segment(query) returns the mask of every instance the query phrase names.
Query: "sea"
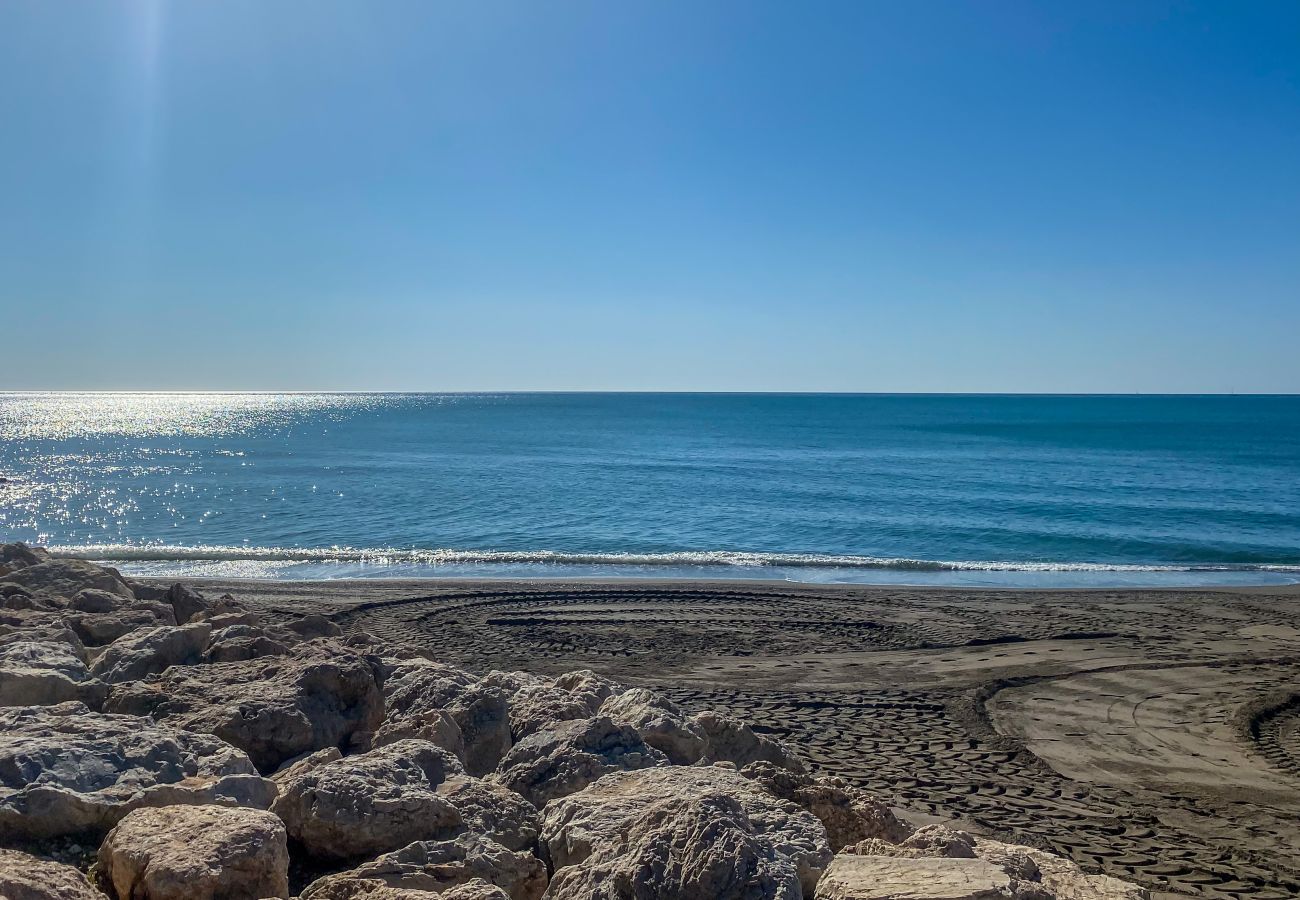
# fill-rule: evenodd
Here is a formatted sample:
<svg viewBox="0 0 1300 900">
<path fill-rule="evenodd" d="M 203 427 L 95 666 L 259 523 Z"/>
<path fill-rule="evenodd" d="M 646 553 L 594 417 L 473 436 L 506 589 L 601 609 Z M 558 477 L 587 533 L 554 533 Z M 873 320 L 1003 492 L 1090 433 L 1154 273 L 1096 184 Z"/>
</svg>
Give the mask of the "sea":
<svg viewBox="0 0 1300 900">
<path fill-rule="evenodd" d="M 839 583 L 1042 587 L 1268 585 L 1300 583 L 1300 396 L 1140 396 L 590 393 L 3 393 L 0 404 L 0 539 L 46 544 L 57 553 L 103 560 L 134 574 L 295 579 L 414 577 L 507 578 L 756 578 Z"/>
</svg>

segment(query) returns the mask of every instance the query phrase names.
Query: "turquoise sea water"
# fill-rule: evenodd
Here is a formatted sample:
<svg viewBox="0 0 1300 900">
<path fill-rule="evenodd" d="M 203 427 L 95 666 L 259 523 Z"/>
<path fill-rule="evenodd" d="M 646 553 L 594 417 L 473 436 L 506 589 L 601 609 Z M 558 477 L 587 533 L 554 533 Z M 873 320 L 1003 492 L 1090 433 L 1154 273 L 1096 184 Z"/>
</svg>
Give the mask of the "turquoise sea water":
<svg viewBox="0 0 1300 900">
<path fill-rule="evenodd" d="M 134 572 L 297 578 L 393 576 L 627 576 L 756 577 L 889 583 L 1088 585 L 1300 582 L 1300 396 L 685 395 L 681 394 L 0 394 L 0 538 L 34 541 L 117 563 Z"/>
</svg>

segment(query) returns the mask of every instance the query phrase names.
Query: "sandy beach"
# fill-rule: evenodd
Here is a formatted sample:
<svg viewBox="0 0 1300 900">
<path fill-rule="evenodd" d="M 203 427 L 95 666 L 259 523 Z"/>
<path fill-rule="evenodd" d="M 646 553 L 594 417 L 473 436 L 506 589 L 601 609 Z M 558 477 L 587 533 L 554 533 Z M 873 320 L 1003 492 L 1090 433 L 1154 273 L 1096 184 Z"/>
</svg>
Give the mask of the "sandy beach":
<svg viewBox="0 0 1300 900">
<path fill-rule="evenodd" d="M 297 581 L 197 581 L 205 593 L 228 591 L 274 618 L 321 611 L 347 629 L 364 630 L 471 670 L 520 669 L 550 674 L 587 667 L 618 680 L 660 689 L 687 706 L 725 708 L 796 744 L 824 770 L 853 780 L 920 820 L 940 813 L 989 836 L 1054 849 L 1085 865 L 1152 887 L 1158 897 L 1289 898 L 1300 894 L 1300 589 L 1028 591 L 811 586 L 777 582 L 586 581 Z"/>
</svg>

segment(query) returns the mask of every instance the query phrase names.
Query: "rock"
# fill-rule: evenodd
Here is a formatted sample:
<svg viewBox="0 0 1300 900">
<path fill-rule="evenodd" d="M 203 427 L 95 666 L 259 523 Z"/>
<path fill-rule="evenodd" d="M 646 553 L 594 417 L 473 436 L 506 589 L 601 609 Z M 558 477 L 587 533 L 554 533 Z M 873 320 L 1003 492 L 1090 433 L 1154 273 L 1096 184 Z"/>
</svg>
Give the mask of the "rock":
<svg viewBox="0 0 1300 900">
<path fill-rule="evenodd" d="M 99 566 L 84 560 L 45 558 L 36 563 L 17 568 L 2 577 L 4 581 L 22 586 L 30 593 L 61 598 L 68 601 L 83 589 L 92 588 L 105 591 L 133 601 L 134 593 L 116 570 Z"/>
<path fill-rule="evenodd" d="M 119 639 L 107 647 L 90 668 L 91 674 L 109 684 L 138 680 L 152 674 L 156 674 L 174 665 L 187 665 L 197 663 L 207 645 L 212 627 L 206 622 L 174 627 L 161 627 L 141 630 Z"/>
<path fill-rule="evenodd" d="M 204 655 L 205 662 L 236 662 L 272 656 L 285 656 L 291 654 L 290 645 L 298 642 L 293 639 L 287 642 L 276 640 L 267 633 L 268 629 L 243 624 L 226 627 L 212 634 L 209 645 Z"/>
<path fill-rule="evenodd" d="M 944 825 L 932 825 L 920 829 L 898 846 L 877 840 L 864 841 L 855 852 L 864 862 L 837 859 L 818 886 L 818 897 L 854 900 L 898 897 L 925 900 L 932 898 L 1013 898 L 1017 900 L 1150 900 L 1147 890 L 1104 875 L 1089 875 L 1071 861 L 1038 849 L 979 838 Z M 941 888 L 949 893 L 926 893 Z M 887 888 L 895 893 L 879 893 Z"/>
<path fill-rule="evenodd" d="M 818 818 L 825 826 L 832 851 L 837 851 L 870 838 L 896 843 L 907 839 L 913 830 L 898 819 L 886 804 L 837 778 L 817 777 L 795 773 L 764 761 L 750 764 L 740 771 L 742 775 L 755 781 L 775 797 L 795 803 Z"/>
<path fill-rule="evenodd" d="M 816 888 L 816 900 L 1011 900 L 1014 896 L 1010 877 L 998 867 L 980 859 L 912 858 L 839 854 L 830 864 Z"/>
<path fill-rule="evenodd" d="M 68 608 L 81 612 L 94 613 L 110 613 L 130 606 L 132 601 L 111 592 L 93 588 L 89 588 L 79 591 L 72 599 Z"/>
<path fill-rule="evenodd" d="M 108 644 L 139 629 L 177 625 L 171 606 L 143 601 L 136 601 L 110 613 L 82 613 L 65 616 L 65 620 L 87 646 L 100 646 Z"/>
<path fill-rule="evenodd" d="M 105 900 L 104 895 L 90 885 L 83 874 L 73 867 L 12 850 L 0 849 L 0 897 L 4 900 Z"/>
<path fill-rule="evenodd" d="M 121 900 L 226 900 L 230 898 L 288 898 L 288 855 L 285 828 L 278 818 L 266 811 L 209 806 L 172 806 L 134 811 L 121 820 L 108 835 L 98 853 L 98 876 L 106 889 Z"/>
<path fill-rule="evenodd" d="M 319 879 L 301 893 L 302 900 L 349 900 L 356 897 L 372 897 L 377 887 L 426 892 L 431 896 L 445 897 L 448 889 L 478 881 L 500 888 L 510 900 L 539 900 L 547 885 L 546 869 L 540 860 L 528 853 L 515 853 L 490 840 L 474 834 L 464 834 L 453 840 L 416 842 L 349 871 Z"/>
<path fill-rule="evenodd" d="M 589 718 L 595 715 L 603 703 L 617 688 L 615 684 L 587 669 L 564 674 L 552 682 L 531 676 L 521 677 L 525 673 L 490 673 L 485 680 L 511 692 L 509 698 L 511 735 L 513 743 L 544 729 L 552 728 L 561 722 Z"/>
<path fill-rule="evenodd" d="M 187 730 L 214 734 L 248 754 L 261 773 L 273 772 L 287 759 L 328 747 L 346 748 L 358 733 L 368 735 L 382 720 L 383 702 L 375 673 L 376 659 L 359 654 L 334 641 L 314 641 L 295 647 L 292 655 L 202 666 L 174 667 L 148 680 L 117 685 L 104 705 L 108 711 L 148 715 Z"/>
<path fill-rule="evenodd" d="M 460 730 L 464 747 L 464 761 L 467 771 L 473 775 L 484 775 L 495 770 L 513 744 L 511 732 L 508 695 L 498 687 L 479 684 L 466 690 L 449 703 L 447 710 Z"/>
<path fill-rule="evenodd" d="M 398 849 L 414 841 L 447 839 L 464 830 L 464 819 L 454 805 L 436 790 L 449 776 L 462 772 L 460 763 L 448 752 L 423 741 L 403 741 L 365 753 L 316 766 L 297 776 L 285 778 L 273 809 L 284 821 L 291 837 L 313 856 L 336 859 L 356 859 Z"/>
<path fill-rule="evenodd" d="M 177 623 L 182 625 L 197 621 L 205 617 L 209 608 L 209 604 L 200 593 L 180 583 L 175 583 L 164 593 L 164 601 L 172 607 Z"/>
<path fill-rule="evenodd" d="M 677 855 L 666 880 L 645 896 L 712 897 L 686 885 L 705 884 L 720 891 L 719 896 L 747 897 L 754 884 L 768 885 L 757 896 L 787 896 L 792 881 L 795 898 L 804 890 L 808 895 L 833 855 L 823 825 L 810 813 L 770 795 L 757 784 L 732 771 L 716 767 L 664 767 L 607 775 L 582 791 L 549 804 L 543 812 L 540 841 L 554 871 L 552 895 L 562 873 L 575 866 L 592 870 L 580 879 L 566 875 L 564 897 L 580 897 L 575 884 L 590 888 L 600 877 L 633 870 L 635 861 L 655 858 L 655 853 Z M 727 853 L 738 853 L 738 881 L 714 882 Z M 608 896 L 632 896 L 614 892 Z"/>
<path fill-rule="evenodd" d="M 298 635 L 300 640 L 310 640 L 323 637 L 341 637 L 343 633 L 339 626 L 324 616 L 313 614 L 285 623 L 284 627 Z"/>
<path fill-rule="evenodd" d="M 728 715 L 713 711 L 706 711 L 693 716 L 689 721 L 707 740 L 707 748 L 704 760 L 710 762 L 724 761 L 734 763 L 739 769 L 754 762 L 764 761 L 800 774 L 806 770 L 806 766 L 791 749 L 779 742 L 756 734 L 748 725 Z"/>
<path fill-rule="evenodd" d="M 650 805 L 606 835 L 581 863 L 554 871 L 546 900 L 633 900 L 650 897 L 659 900 L 800 900 L 804 895 L 794 864 L 777 853 L 770 843 L 759 837 L 738 801 L 721 793 L 677 798 Z"/>
<path fill-rule="evenodd" d="M 610 717 L 615 723 L 635 727 L 647 744 L 664 753 L 672 764 L 689 765 L 699 761 L 707 750 L 707 742 L 700 730 L 689 722 L 684 712 L 667 698 L 643 688 L 634 688 L 609 697 L 600 707 L 599 714 Z"/>
<path fill-rule="evenodd" d="M 415 739 L 427 740 L 453 753 L 462 761 L 466 762 L 466 748 L 463 734 L 454 716 L 446 708 L 454 698 L 462 695 L 473 680 L 467 673 L 424 660 L 386 660 L 384 686 L 386 717 L 373 736 L 372 746 L 380 746 L 400 740 Z M 486 755 L 495 755 L 498 762 L 497 748 L 491 748 Z M 506 715 L 503 704 L 497 712 L 499 718 Z M 492 771 L 475 765 L 478 774 Z M 478 757 L 484 755 L 481 748 L 476 748 Z M 480 763 L 488 760 L 476 759 Z"/>
<path fill-rule="evenodd" d="M 291 780 L 305 774 L 315 768 L 342 759 L 342 754 L 337 747 L 330 747 L 325 749 L 305 754 L 285 762 L 271 777 L 277 784 L 282 786 Z"/>
<path fill-rule="evenodd" d="M 212 736 L 185 732 L 135 716 L 96 714 L 76 702 L 47 707 L 0 709 L 0 835 L 36 839 L 83 833 L 102 834 L 133 809 L 178 804 L 242 805 L 266 808 L 274 797 L 274 784 L 256 775 L 249 757 Z"/>
<path fill-rule="evenodd" d="M 438 792 L 456 807 L 468 828 L 475 833 L 487 836 L 511 850 L 523 850 L 532 848 L 538 837 L 538 813 L 537 808 L 518 794 L 498 784 L 465 775 L 451 775 L 438 788 Z"/>
<path fill-rule="evenodd" d="M 435 893 L 422 890 L 391 887 L 376 879 L 363 879 L 354 878 L 333 881 L 321 889 L 328 892 L 309 895 L 316 900 L 510 900 L 509 896 L 500 888 L 479 879 L 475 879 L 442 892 Z M 301 897 L 310 898 L 305 892 Z"/>
<path fill-rule="evenodd" d="M 534 733 L 515 745 L 505 757 L 492 779 L 522 795 L 540 809 L 549 801 L 581 790 L 601 776 L 614 772 L 668 765 L 663 753 L 648 747 L 634 728 L 617 725 L 606 716 L 558 723 L 555 727 Z"/>
<path fill-rule="evenodd" d="M 75 633 L 61 625 L 52 624 L 42 627 L 21 630 L 0 636 L 0 707 L 52 705 L 69 701 L 79 701 L 94 709 L 101 706 L 107 693 L 107 685 L 93 678 L 84 660 L 85 650 Z"/>
<path fill-rule="evenodd" d="M 11 571 L 37 565 L 50 559 L 49 552 L 42 548 L 34 548 L 22 542 L 0 544 L 0 564 L 6 567 Z"/>
</svg>

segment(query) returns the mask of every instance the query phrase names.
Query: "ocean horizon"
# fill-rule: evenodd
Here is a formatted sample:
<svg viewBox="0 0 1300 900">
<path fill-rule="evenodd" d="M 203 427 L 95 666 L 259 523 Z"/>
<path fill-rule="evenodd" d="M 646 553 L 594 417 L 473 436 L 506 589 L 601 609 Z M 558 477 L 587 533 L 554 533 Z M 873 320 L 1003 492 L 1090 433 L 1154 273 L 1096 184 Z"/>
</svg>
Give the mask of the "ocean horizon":
<svg viewBox="0 0 1300 900">
<path fill-rule="evenodd" d="M 0 395 L 0 536 L 108 562 L 139 575 L 280 578 L 469 577 L 771 578 L 813 582 L 1057 587 L 1300 584 L 1300 395 L 893 394 L 733 393 L 14 392 Z"/>
</svg>

